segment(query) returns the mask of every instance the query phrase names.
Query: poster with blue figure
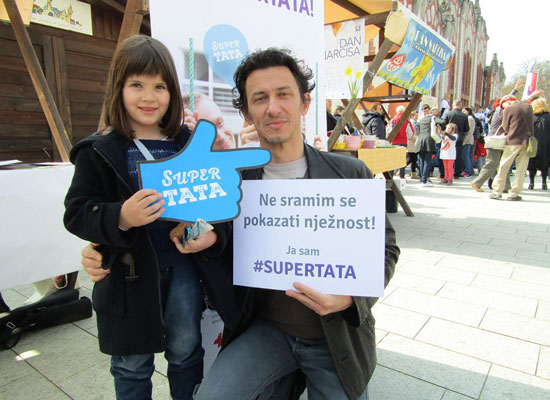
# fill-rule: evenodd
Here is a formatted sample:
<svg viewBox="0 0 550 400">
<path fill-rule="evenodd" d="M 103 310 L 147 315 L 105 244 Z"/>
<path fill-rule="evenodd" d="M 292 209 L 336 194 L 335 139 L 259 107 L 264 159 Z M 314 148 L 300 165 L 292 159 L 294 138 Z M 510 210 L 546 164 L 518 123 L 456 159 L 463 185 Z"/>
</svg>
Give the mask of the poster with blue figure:
<svg viewBox="0 0 550 400">
<path fill-rule="evenodd" d="M 204 53 L 207 61 L 213 71 L 229 85 L 234 86 L 234 81 L 233 76 L 236 69 L 240 62 L 248 53 L 248 45 L 246 39 L 239 29 L 231 25 L 225 24 L 219 24 L 211 27 L 206 33 L 204 39 Z"/>
<path fill-rule="evenodd" d="M 239 215 L 242 193 L 240 188 L 242 179 L 239 170 L 249 168 L 258 167 L 269 163 L 271 156 L 268 150 L 256 148 L 237 149 L 218 151 L 213 151 L 212 146 L 216 136 L 216 126 L 210 122 L 200 119 L 186 147 L 173 156 L 159 160 L 143 161 L 138 163 L 138 170 L 141 188 L 153 189 L 162 194 L 165 201 L 163 219 L 193 223 L 200 217 L 211 223 L 215 223 L 234 219 Z"/>
<path fill-rule="evenodd" d="M 389 82 L 400 87 L 425 95 L 429 95 L 439 76 L 443 71 L 448 61 L 454 52 L 454 46 L 439 35 L 412 13 L 408 13 L 409 23 L 406 35 L 400 49 L 390 60 L 386 61 L 378 71 L 377 75 Z"/>
</svg>

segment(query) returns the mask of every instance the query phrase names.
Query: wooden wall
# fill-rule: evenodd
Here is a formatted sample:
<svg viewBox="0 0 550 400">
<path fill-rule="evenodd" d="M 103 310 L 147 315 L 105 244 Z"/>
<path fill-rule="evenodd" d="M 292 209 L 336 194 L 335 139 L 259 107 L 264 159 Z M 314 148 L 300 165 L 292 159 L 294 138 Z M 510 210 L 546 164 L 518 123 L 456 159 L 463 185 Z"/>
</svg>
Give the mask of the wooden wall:
<svg viewBox="0 0 550 400">
<path fill-rule="evenodd" d="M 106 81 L 111 58 L 114 52 L 123 15 L 115 10 L 111 13 L 93 7 L 93 15 L 94 36 L 90 36 L 31 23 L 27 30 L 70 138 L 73 143 L 94 132 L 97 128 L 100 117 Z M 60 161 L 47 122 L 20 51 L 11 26 L 5 23 L 0 23 L 0 160 L 17 159 L 26 162 Z"/>
</svg>

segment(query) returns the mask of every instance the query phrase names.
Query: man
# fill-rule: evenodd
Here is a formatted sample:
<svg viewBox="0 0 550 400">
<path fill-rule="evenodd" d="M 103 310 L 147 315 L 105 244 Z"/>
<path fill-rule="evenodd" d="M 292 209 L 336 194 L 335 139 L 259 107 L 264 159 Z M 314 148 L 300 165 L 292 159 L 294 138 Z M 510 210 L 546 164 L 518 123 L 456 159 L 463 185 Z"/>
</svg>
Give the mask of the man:
<svg viewBox="0 0 550 400">
<path fill-rule="evenodd" d="M 236 143 L 235 138 L 232 132 L 226 124 L 224 118 L 218 105 L 207 96 L 201 93 L 196 93 L 194 96 L 194 113 L 191 112 L 190 107 L 190 95 L 183 95 L 183 101 L 185 122 L 192 131 L 197 120 L 204 119 L 209 121 L 216 125 L 217 135 L 213 145 L 214 149 L 222 150 L 236 148 Z"/>
<path fill-rule="evenodd" d="M 386 124 L 384 116 L 384 110 L 382 104 L 378 102 L 374 102 L 371 107 L 370 111 L 363 114 L 362 117 L 362 123 L 365 129 L 365 132 L 369 135 L 374 135 L 380 139 L 385 140 L 386 136 Z"/>
<path fill-rule="evenodd" d="M 300 283 L 294 283 L 295 290 L 280 291 L 244 288 L 241 297 L 246 299 L 237 328 L 233 331 L 224 332 L 224 348 L 207 374 L 196 395 L 196 399 L 239 399 L 252 398 L 270 388 L 274 382 L 298 370 L 307 376 L 309 398 L 344 399 L 367 399 L 366 387 L 376 364 L 376 356 L 372 316 L 370 310 L 376 299 L 322 294 Z M 296 179 L 372 178 L 372 175 L 362 162 L 354 158 L 318 151 L 302 141 L 301 121 L 310 106 L 310 92 L 314 86 L 311 72 L 302 69 L 293 57 L 280 50 L 270 49 L 251 54 L 241 63 L 235 75 L 236 88 L 239 94 L 234 103 L 248 122 L 257 126 L 261 147 L 271 150 L 272 162 L 262 169 L 248 170 L 243 173 L 244 179 Z M 400 251 L 395 243 L 395 233 L 390 223 L 386 220 L 385 284 L 391 278 Z"/>
<path fill-rule="evenodd" d="M 504 148 L 497 175 L 494 180 L 493 185 L 493 192 L 489 197 L 492 199 L 501 199 L 505 186 L 506 176 L 514 161 L 516 164 L 516 171 L 507 200 L 512 201 L 519 201 L 523 199 L 519 195 L 523 187 L 524 179 L 529 159 L 526 152 L 527 141 L 529 136 L 533 135 L 534 127 L 534 116 L 532 108 L 529 104 L 518 102 L 514 96 L 505 96 L 501 101 L 501 105 L 503 112 L 502 128 L 506 135 L 506 144 Z"/>
<path fill-rule="evenodd" d="M 377 299 L 323 294 L 300 283 L 294 283 L 295 290 L 280 291 L 240 287 L 234 287 L 243 301 L 239 320 L 230 328 L 226 327 L 223 337 L 223 349 L 208 372 L 195 396 L 195 400 L 269 398 L 274 391 L 285 399 L 287 384 L 297 370 L 307 376 L 307 387 L 310 398 L 337 399 L 368 399 L 367 385 L 376 365 L 376 350 L 373 319 L 371 309 Z M 307 113 L 310 103 L 310 93 L 313 87 L 311 70 L 304 71 L 294 58 L 282 50 L 270 49 L 249 54 L 243 61 L 235 74 L 236 90 L 239 97 L 233 101 L 247 121 L 255 126 L 259 135 L 261 147 L 271 150 L 272 162 L 263 168 L 243 171 L 244 179 L 325 179 L 372 178 L 372 174 L 363 163 L 354 158 L 320 151 L 304 143 L 301 128 L 302 117 Z M 386 218 L 385 263 L 385 286 L 392 277 L 400 250 L 395 243 L 395 231 Z"/>
<path fill-rule="evenodd" d="M 456 156 L 455 168 L 454 175 L 455 179 L 459 179 L 464 169 L 464 164 L 462 152 L 463 148 L 463 144 L 466 134 L 468 133 L 469 127 L 468 117 L 462 112 L 462 100 L 455 100 L 453 103 L 453 110 L 447 113 L 444 118 L 445 125 L 451 122 L 457 124 Z"/>
</svg>

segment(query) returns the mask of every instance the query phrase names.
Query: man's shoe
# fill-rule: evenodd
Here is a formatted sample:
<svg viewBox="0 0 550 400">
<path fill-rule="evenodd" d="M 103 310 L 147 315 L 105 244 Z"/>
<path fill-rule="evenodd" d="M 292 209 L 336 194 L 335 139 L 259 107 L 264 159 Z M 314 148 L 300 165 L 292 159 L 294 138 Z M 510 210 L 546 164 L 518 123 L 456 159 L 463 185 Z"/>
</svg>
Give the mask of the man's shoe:
<svg viewBox="0 0 550 400">
<path fill-rule="evenodd" d="M 518 195 L 519 196 L 509 197 L 506 199 L 509 201 L 521 201 L 522 199 L 522 197 Z"/>
<path fill-rule="evenodd" d="M 478 186 L 474 183 L 471 183 L 471 187 L 477 192 L 483 192 L 483 190 Z"/>
<path fill-rule="evenodd" d="M 429 181 L 425 182 L 427 183 L 423 183 L 423 187 L 431 187 L 434 185 Z"/>
<path fill-rule="evenodd" d="M 531 190 L 535 189 L 534 188 L 534 184 L 532 183 L 531 183 L 528 185 L 528 189 Z"/>
<path fill-rule="evenodd" d="M 498 200 L 502 199 L 502 195 L 498 194 L 491 194 L 489 197 L 489 199 L 493 199 Z"/>
<path fill-rule="evenodd" d="M 542 190 L 547 190 L 547 185 L 548 184 L 544 183 L 542 185 Z"/>
</svg>

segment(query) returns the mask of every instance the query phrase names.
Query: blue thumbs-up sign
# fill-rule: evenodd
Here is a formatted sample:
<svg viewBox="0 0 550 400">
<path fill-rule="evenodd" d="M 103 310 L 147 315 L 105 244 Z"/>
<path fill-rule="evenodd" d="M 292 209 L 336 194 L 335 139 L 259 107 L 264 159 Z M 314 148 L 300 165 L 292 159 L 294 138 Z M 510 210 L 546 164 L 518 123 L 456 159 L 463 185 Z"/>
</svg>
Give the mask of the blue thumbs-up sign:
<svg viewBox="0 0 550 400">
<path fill-rule="evenodd" d="M 263 166 L 269 162 L 271 158 L 270 152 L 264 149 L 237 149 L 218 151 L 212 151 L 212 146 L 216 137 L 216 126 L 207 120 L 199 120 L 191 137 L 185 148 L 173 156 L 162 160 L 143 161 L 138 163 L 141 187 L 155 190 L 162 195 L 165 201 L 164 212 L 161 218 L 178 221 L 193 222 L 200 218 L 212 223 L 226 221 L 236 218 L 240 212 L 239 204 L 242 196 L 240 188 L 242 178 L 238 170 Z"/>
</svg>

